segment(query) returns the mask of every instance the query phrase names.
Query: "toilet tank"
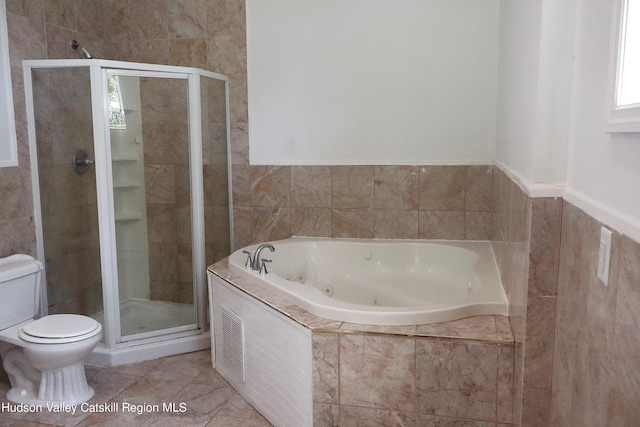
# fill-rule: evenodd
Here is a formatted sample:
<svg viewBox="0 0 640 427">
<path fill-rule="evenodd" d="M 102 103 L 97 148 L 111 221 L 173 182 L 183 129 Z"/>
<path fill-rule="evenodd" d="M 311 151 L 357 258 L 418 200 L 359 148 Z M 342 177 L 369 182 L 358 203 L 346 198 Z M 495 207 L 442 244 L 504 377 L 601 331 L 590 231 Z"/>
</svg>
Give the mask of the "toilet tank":
<svg viewBox="0 0 640 427">
<path fill-rule="evenodd" d="M 42 264 L 31 256 L 19 254 L 0 259 L 0 330 L 34 318 L 38 312 L 40 297 L 40 277 L 42 269 Z"/>
</svg>

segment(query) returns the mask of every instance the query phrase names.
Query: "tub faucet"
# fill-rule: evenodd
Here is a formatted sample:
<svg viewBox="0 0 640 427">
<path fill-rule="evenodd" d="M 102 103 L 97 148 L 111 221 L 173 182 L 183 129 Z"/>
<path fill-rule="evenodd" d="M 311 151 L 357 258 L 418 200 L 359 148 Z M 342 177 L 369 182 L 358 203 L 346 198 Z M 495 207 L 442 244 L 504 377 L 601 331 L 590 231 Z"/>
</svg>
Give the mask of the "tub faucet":
<svg viewBox="0 0 640 427">
<path fill-rule="evenodd" d="M 254 271 L 261 271 L 260 253 L 262 249 L 266 248 L 270 249 L 271 253 L 275 251 L 275 248 L 269 243 L 264 243 L 260 245 L 259 245 L 254 254 L 253 259 L 251 262 L 251 269 Z"/>
</svg>

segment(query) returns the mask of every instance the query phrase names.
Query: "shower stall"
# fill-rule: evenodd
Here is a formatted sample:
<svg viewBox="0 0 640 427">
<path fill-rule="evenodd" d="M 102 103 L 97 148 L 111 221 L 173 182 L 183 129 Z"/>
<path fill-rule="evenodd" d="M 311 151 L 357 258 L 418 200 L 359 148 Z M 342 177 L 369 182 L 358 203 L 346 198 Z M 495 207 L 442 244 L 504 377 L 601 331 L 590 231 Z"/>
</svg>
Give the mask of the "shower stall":
<svg viewBox="0 0 640 427">
<path fill-rule="evenodd" d="M 43 277 L 47 291 L 42 296 L 42 314 L 75 313 L 90 316 L 101 322 L 104 328 L 104 340 L 89 358 L 91 362 L 115 365 L 203 349 L 209 347 L 206 287 L 206 266 L 226 256 L 233 250 L 229 158 L 228 78 L 220 74 L 193 68 L 90 59 L 72 60 L 29 60 L 23 62 L 34 196 L 34 217 L 38 241 L 38 256 L 45 266 Z"/>
</svg>

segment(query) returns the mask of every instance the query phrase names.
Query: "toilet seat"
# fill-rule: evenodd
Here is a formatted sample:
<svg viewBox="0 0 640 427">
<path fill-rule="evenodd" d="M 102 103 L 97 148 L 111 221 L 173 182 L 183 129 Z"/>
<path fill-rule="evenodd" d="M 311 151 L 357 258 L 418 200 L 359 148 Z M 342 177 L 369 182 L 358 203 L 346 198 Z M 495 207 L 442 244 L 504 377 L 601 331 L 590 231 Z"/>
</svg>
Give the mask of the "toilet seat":
<svg viewBox="0 0 640 427">
<path fill-rule="evenodd" d="M 102 330 L 101 324 L 88 316 L 69 314 L 57 314 L 47 316 L 29 323 L 20 329 L 18 334 L 21 339 L 27 342 L 42 344 L 57 344 L 74 342 L 83 340 L 94 336 Z"/>
</svg>

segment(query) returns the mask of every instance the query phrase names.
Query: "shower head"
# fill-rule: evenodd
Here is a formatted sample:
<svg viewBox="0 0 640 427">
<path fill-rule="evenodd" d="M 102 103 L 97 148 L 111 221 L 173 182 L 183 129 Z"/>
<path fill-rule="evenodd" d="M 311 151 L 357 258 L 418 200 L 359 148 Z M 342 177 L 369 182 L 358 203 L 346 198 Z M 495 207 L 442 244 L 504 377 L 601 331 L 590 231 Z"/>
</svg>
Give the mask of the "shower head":
<svg viewBox="0 0 640 427">
<path fill-rule="evenodd" d="M 72 40 L 71 45 L 72 49 L 76 50 L 79 48 L 86 59 L 92 59 L 93 57 L 89 51 L 75 40 Z"/>
</svg>

